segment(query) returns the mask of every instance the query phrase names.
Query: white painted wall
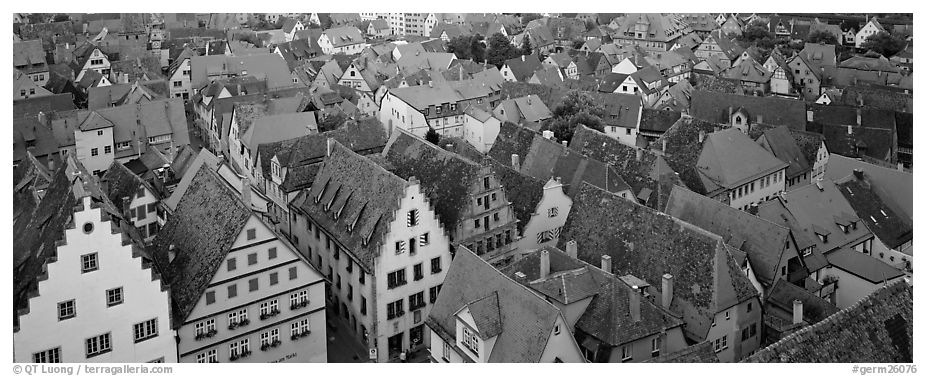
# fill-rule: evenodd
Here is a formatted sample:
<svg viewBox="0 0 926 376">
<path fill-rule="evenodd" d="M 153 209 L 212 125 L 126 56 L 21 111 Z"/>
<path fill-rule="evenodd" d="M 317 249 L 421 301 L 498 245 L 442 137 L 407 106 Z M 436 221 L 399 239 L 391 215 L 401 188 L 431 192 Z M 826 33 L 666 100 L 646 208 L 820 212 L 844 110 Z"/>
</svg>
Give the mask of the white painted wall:
<svg viewBox="0 0 926 376">
<path fill-rule="evenodd" d="M 747 206 L 753 203 L 760 203 L 765 201 L 767 197 L 775 196 L 785 191 L 785 170 L 781 169 L 747 183 L 735 188 L 728 193 L 730 200 L 730 206 L 739 209 L 743 209 Z M 763 186 L 760 180 L 769 178 L 771 183 Z"/>
<path fill-rule="evenodd" d="M 89 172 L 101 171 L 105 171 L 112 163 L 114 159 L 114 151 L 113 127 L 108 127 L 84 132 L 75 128 L 74 132 L 75 138 L 75 145 L 78 159 L 85 167 Z M 106 153 L 106 146 L 110 147 L 110 152 Z M 92 155 L 95 148 L 97 156 Z"/>
<path fill-rule="evenodd" d="M 562 183 L 552 178 L 545 183 L 543 190 L 543 196 L 536 209 L 527 223 L 524 227 L 522 237 L 518 242 L 518 248 L 522 254 L 526 254 L 543 246 L 557 244 L 558 240 L 558 234 L 551 240 L 542 243 L 538 242 L 538 234 L 547 231 L 552 231 L 564 225 L 571 209 L 572 204 L 572 200 L 564 193 Z M 557 208 L 558 212 L 556 216 L 550 218 L 549 213 L 551 208 Z"/>
<path fill-rule="evenodd" d="M 147 362 L 162 358 L 167 362 L 176 362 L 176 346 L 172 329 L 169 291 L 162 289 L 160 279 L 152 280 L 152 268 L 142 268 L 142 259 L 132 255 L 132 245 L 122 245 L 123 233 L 112 233 L 112 222 L 102 220 L 101 208 L 91 208 L 91 199 L 87 196 L 81 200 L 83 208 L 73 214 L 74 228 L 66 229 L 64 234 L 66 243 L 58 247 L 56 260 L 47 264 L 47 279 L 38 281 L 38 295 L 29 301 L 30 313 L 20 316 L 20 330 L 13 333 L 14 362 L 31 363 L 33 353 L 59 347 L 62 362 Z M 87 359 L 85 339 L 111 332 L 111 351 Z M 158 336 L 134 344 L 133 325 L 157 318 Z M 59 321 L 57 303 L 75 299 L 76 317 Z M 98 270 L 82 273 L 81 255 L 97 252 Z M 118 287 L 123 288 L 123 303 L 107 308 L 106 291 Z M 84 232 L 86 223 L 93 226 L 89 233 Z"/>
<path fill-rule="evenodd" d="M 486 122 L 482 122 L 468 114 L 464 114 L 463 123 L 463 138 L 478 150 L 483 153 L 487 153 L 491 148 L 500 130 L 501 121 L 497 118 L 493 116 L 489 118 Z"/>
</svg>

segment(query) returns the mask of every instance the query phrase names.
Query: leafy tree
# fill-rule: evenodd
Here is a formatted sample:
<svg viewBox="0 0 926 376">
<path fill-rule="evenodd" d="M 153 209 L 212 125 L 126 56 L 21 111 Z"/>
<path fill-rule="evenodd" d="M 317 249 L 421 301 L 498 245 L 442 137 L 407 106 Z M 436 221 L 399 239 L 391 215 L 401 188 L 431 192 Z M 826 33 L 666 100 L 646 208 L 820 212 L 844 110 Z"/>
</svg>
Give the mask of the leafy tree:
<svg viewBox="0 0 926 376">
<path fill-rule="evenodd" d="M 481 35 L 477 34 L 471 37 L 470 46 L 470 51 L 472 60 L 479 62 L 485 61 L 486 57 L 486 51 L 485 38 Z"/>
<path fill-rule="evenodd" d="M 511 45 L 511 44 L 507 37 L 500 33 L 496 33 L 488 38 L 488 48 L 486 56 L 487 63 L 494 65 L 500 69 L 506 60 L 513 58 L 518 56 L 518 49 Z"/>
<path fill-rule="evenodd" d="M 591 20 L 586 20 L 585 23 L 586 31 L 590 31 L 596 28 L 597 27 L 597 23 L 595 21 Z"/>
<path fill-rule="evenodd" d="M 893 36 L 886 32 L 879 32 L 870 36 L 869 36 L 861 46 L 862 48 L 879 53 L 886 57 L 890 57 L 904 49 L 906 45 L 906 40 L 899 36 Z"/>
<path fill-rule="evenodd" d="M 831 33 L 827 31 L 816 30 L 810 33 L 807 41 L 811 43 L 818 43 L 836 45 L 838 41 L 837 37 Z"/>
<path fill-rule="evenodd" d="M 533 51 L 532 45 L 531 44 L 530 37 L 526 36 L 522 38 L 522 42 L 520 48 L 520 54 L 523 55 L 531 55 Z"/>
<path fill-rule="evenodd" d="M 56 14 L 53 19 L 54 22 L 63 22 L 68 21 L 70 20 L 70 16 L 66 14 Z"/>
<path fill-rule="evenodd" d="M 347 115 L 342 112 L 338 111 L 338 112 L 324 116 L 318 122 L 318 129 L 319 133 L 321 133 L 337 129 L 347 120 Z"/>
<path fill-rule="evenodd" d="M 454 54 L 459 59 L 471 59 L 472 55 L 471 54 L 472 45 L 471 41 L 471 37 L 467 35 L 461 35 L 450 39 L 447 45 L 447 51 Z"/>
<path fill-rule="evenodd" d="M 440 141 L 440 136 L 434 129 L 429 127 L 429 128 L 425 136 L 425 139 L 429 142 L 436 145 L 439 145 Z"/>
<path fill-rule="evenodd" d="M 605 108 L 600 105 L 593 96 L 586 92 L 571 90 L 563 97 L 563 103 L 555 107 L 553 113 L 554 117 L 542 128 L 545 130 L 551 130 L 558 139 L 563 140 L 570 141 L 574 133 L 576 127 L 581 124 L 600 131 L 604 131 L 603 119 L 606 114 Z"/>
<path fill-rule="evenodd" d="M 758 40 L 767 39 L 771 41 L 774 40 L 774 36 L 765 26 L 758 24 L 753 23 L 746 26 L 741 35 L 737 36 L 736 39 L 738 41 L 750 44 Z"/>
<path fill-rule="evenodd" d="M 576 50 L 580 50 L 585 43 L 585 41 L 583 40 L 574 40 L 572 43 L 572 48 Z"/>
<path fill-rule="evenodd" d="M 853 29 L 857 32 L 860 30 L 860 26 L 858 22 L 846 19 L 841 22 L 839 26 L 842 31 L 849 31 Z"/>
</svg>

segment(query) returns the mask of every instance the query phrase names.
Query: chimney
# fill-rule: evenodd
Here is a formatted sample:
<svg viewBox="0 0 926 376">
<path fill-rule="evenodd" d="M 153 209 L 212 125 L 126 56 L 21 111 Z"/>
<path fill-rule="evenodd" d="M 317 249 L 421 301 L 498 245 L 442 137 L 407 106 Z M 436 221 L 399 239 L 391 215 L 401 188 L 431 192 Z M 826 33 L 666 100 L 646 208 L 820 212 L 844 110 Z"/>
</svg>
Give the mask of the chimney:
<svg viewBox="0 0 926 376">
<path fill-rule="evenodd" d="M 793 302 L 793 317 L 792 324 L 796 324 L 795 325 L 803 323 L 803 304 L 801 300 L 795 299 Z"/>
<path fill-rule="evenodd" d="M 574 240 L 570 240 L 566 245 L 566 251 L 567 255 L 571 258 L 577 258 L 577 242 Z"/>
<path fill-rule="evenodd" d="M 763 115 L 759 114 L 760 115 L 757 115 L 756 123 L 759 124 L 764 124 L 763 121 Z"/>
<path fill-rule="evenodd" d="M 848 135 L 852 135 L 853 133 L 853 127 L 851 124 L 849 125 L 848 126 L 847 132 L 848 130 Z"/>
<path fill-rule="evenodd" d="M 854 168 L 853 173 L 856 179 L 861 180 L 865 179 L 864 178 L 864 171 L 861 169 L 855 169 Z"/>
<path fill-rule="evenodd" d="M 515 278 L 514 278 L 516 282 L 524 284 L 527 284 L 527 275 L 522 272 L 519 271 L 515 273 Z"/>
<path fill-rule="evenodd" d="M 641 320 L 640 309 L 641 292 L 638 286 L 634 285 L 629 295 L 630 310 L 630 314 L 633 322 L 638 322 Z"/>
<path fill-rule="evenodd" d="M 518 154 L 511 154 L 511 167 L 519 172 L 520 168 L 520 158 Z"/>
<path fill-rule="evenodd" d="M 170 243 L 168 253 L 169 262 L 172 262 L 175 258 L 176 256 L 175 245 Z"/>
<path fill-rule="evenodd" d="M 667 144 L 667 140 L 666 139 L 662 139 L 662 152 L 665 153 L 666 153 Z"/>
<path fill-rule="evenodd" d="M 731 125 L 733 122 L 732 116 L 733 112 L 733 108 L 732 106 L 728 108 L 728 120 Z"/>
<path fill-rule="evenodd" d="M 699 132 L 698 137 L 699 143 L 703 143 L 704 141 L 705 136 L 705 132 L 702 130 L 700 131 Z"/>
<path fill-rule="evenodd" d="M 561 143 L 564 147 L 568 147 L 568 141 L 564 140 L 562 140 Z"/>
<path fill-rule="evenodd" d="M 856 124 L 859 126 L 863 125 L 862 124 L 862 111 L 859 107 L 859 109 L 856 109 Z M 850 133 L 851 135 L 851 130 Z"/>
<path fill-rule="evenodd" d="M 549 140 L 550 138 L 551 140 L 554 135 L 554 132 L 549 130 L 545 130 L 542 134 L 543 137 Z"/>
<path fill-rule="evenodd" d="M 611 273 L 612 273 L 612 265 L 611 256 L 607 255 L 602 255 L 601 260 L 601 268 L 604 272 Z"/>
<path fill-rule="evenodd" d="M 639 161 L 637 162 L 642 161 L 643 153 L 643 149 L 641 148 L 637 148 L 636 151 L 636 160 Z"/>
<path fill-rule="evenodd" d="M 813 122 L 814 120 L 813 111 L 809 109 L 808 108 L 807 115 L 807 122 Z"/>
<path fill-rule="evenodd" d="M 522 62 L 525 61 L 526 61 L 526 57 L 527 56 L 523 55 L 521 57 Z"/>
<path fill-rule="evenodd" d="M 781 200 L 785 203 L 787 203 L 787 193 L 786 191 L 782 191 L 780 194 L 780 196 Z"/>
<path fill-rule="evenodd" d="M 243 177 L 241 183 L 241 197 L 243 202 L 250 207 L 251 203 L 251 190 L 250 179 L 247 177 Z"/>
<path fill-rule="evenodd" d="M 904 171 L 904 168 L 903 163 L 899 162 L 897 164 L 897 170 L 900 171 Z"/>
<path fill-rule="evenodd" d="M 662 282 L 662 307 L 667 310 L 670 308 L 673 297 L 674 280 L 672 275 L 667 273 L 663 275 Z"/>
<path fill-rule="evenodd" d="M 48 167 L 50 171 L 54 174 L 55 170 L 55 158 L 52 156 L 51 155 L 48 159 Z M 898 162 L 898 166 L 901 170 L 902 169 L 902 165 L 899 163 Z"/>
<path fill-rule="evenodd" d="M 332 152 L 334 139 L 330 138 L 327 138 L 327 149 L 326 156 L 330 156 Z"/>
<path fill-rule="evenodd" d="M 550 260 L 549 251 L 544 249 L 540 253 L 541 260 L 540 261 L 540 279 L 544 279 L 548 277 L 550 272 Z"/>
</svg>

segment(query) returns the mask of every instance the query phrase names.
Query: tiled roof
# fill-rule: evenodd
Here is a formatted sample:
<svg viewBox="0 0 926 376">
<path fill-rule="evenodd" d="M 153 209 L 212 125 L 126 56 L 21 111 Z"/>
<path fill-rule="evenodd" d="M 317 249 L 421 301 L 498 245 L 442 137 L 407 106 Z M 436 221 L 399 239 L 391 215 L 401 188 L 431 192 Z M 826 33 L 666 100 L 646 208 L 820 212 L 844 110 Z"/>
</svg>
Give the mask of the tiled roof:
<svg viewBox="0 0 926 376">
<path fill-rule="evenodd" d="M 114 204 L 119 205 L 120 208 L 126 208 L 123 205 L 123 198 L 128 198 L 130 202 L 133 197 L 134 198 L 140 187 L 144 187 L 150 192 L 157 195 L 157 191 L 152 188 L 148 183 L 144 181 L 137 175 L 131 171 L 120 162 L 114 161 L 106 171 L 100 180 L 103 187 L 104 192 Z"/>
<path fill-rule="evenodd" d="M 890 90 L 869 86 L 853 85 L 846 88 L 836 104 L 851 106 L 867 106 L 871 108 L 913 113 L 913 95 L 895 90 Z"/>
<path fill-rule="evenodd" d="M 439 147 L 402 130 L 394 130 L 382 153 L 386 164 L 385 168 L 406 181 L 414 177 L 419 180 L 423 191 L 428 197 L 444 228 L 449 229 L 456 229 L 471 201 L 471 187 L 476 183 L 483 166 Z"/>
<path fill-rule="evenodd" d="M 612 165 L 621 178 L 629 185 L 633 194 L 638 200 L 645 199 L 647 206 L 653 208 L 661 208 L 670 192 L 672 183 L 663 178 L 667 176 L 675 176 L 674 172 L 662 157 L 646 150 L 642 151 L 641 161 L 636 159 L 637 152 L 635 148 L 623 144 L 618 141 L 596 130 L 580 125 L 576 130 L 569 147 L 593 159 Z"/>
<path fill-rule="evenodd" d="M 540 252 L 534 252 L 502 270 L 508 277 L 518 281 L 516 273 L 525 274 L 525 280 L 521 283 L 552 300 L 564 305 L 572 304 L 591 297 L 591 300 L 575 324 L 576 329 L 581 330 L 583 335 L 593 336 L 599 341 L 614 347 L 652 335 L 682 325 L 682 321 L 664 312 L 654 302 L 640 298 L 640 322 L 634 322 L 630 312 L 630 301 L 629 296 L 632 292 L 631 286 L 615 276 L 606 273 L 597 267 L 580 260 L 569 257 L 566 253 L 554 247 L 544 247 L 549 254 L 550 266 L 550 273 L 547 278 L 540 278 Z"/>
<path fill-rule="evenodd" d="M 857 55 L 840 62 L 838 66 L 841 68 L 847 68 L 856 70 L 889 72 L 898 73 L 900 70 L 892 63 L 882 55 L 871 56 L 865 55 Z"/>
<path fill-rule="evenodd" d="M 853 123 L 845 124 L 822 124 L 815 121 L 808 123 L 808 130 L 823 134 L 830 154 L 838 154 L 849 157 L 857 157 L 868 156 L 875 159 L 888 161 L 892 159 L 896 149 L 893 129 L 888 129 L 869 126 L 858 126 Z M 849 126 L 853 131 L 849 134 Z"/>
<path fill-rule="evenodd" d="M 496 177 L 504 188 L 507 198 L 510 202 L 516 217 L 519 221 L 517 227 L 519 231 L 523 231 L 530 220 L 543 196 L 544 186 L 545 182 L 541 181 L 530 176 L 519 172 L 510 167 L 510 164 L 506 164 L 487 157 L 486 162 L 492 169 Z"/>
<path fill-rule="evenodd" d="M 826 255 L 827 261 L 834 267 L 844 270 L 873 284 L 878 284 L 885 283 L 904 276 L 903 272 L 881 261 L 850 248 L 841 248 Z"/>
<path fill-rule="evenodd" d="M 721 72 L 721 76 L 728 79 L 762 84 L 768 83 L 773 75 L 763 67 L 761 63 L 750 56 L 739 59 L 736 66 L 729 67 Z"/>
<path fill-rule="evenodd" d="M 75 29 L 82 26 L 72 21 L 65 21 L 63 22 L 41 23 L 32 23 L 20 25 L 19 33 L 23 40 L 41 39 L 43 46 L 46 51 L 50 51 L 55 49 L 55 45 L 59 43 L 66 43 L 75 44 L 77 41 L 75 34 Z"/>
<path fill-rule="evenodd" d="M 813 164 L 809 161 L 816 161 L 816 150 L 813 150 L 812 159 L 808 159 L 801 147 L 792 135 L 792 131 L 786 126 L 782 125 L 765 131 L 758 141 L 768 146 L 769 150 L 776 158 L 789 164 L 786 170 L 786 176 L 790 178 L 801 175 L 813 168 Z"/>
<path fill-rule="evenodd" d="M 672 191 L 665 209 L 665 213 L 723 237 L 727 244 L 735 245 L 740 250 L 746 252 L 758 280 L 766 285 L 770 285 L 775 279 L 780 266 L 787 262 L 785 258 L 785 246 L 790 238 L 788 229 L 743 211 L 676 186 Z"/>
<path fill-rule="evenodd" d="M 322 164 L 310 189 L 303 192 L 292 202 L 292 206 L 308 215 L 334 238 L 359 261 L 359 265 L 368 273 L 374 273 L 374 261 L 394 219 L 400 200 L 405 194 L 405 190 L 409 183 L 378 165 L 373 161 L 351 151 L 334 140 L 331 153 Z M 334 213 L 340 213 L 337 219 Z"/>
<path fill-rule="evenodd" d="M 207 149 L 203 148 L 199 152 L 191 161 L 175 171 L 181 178 L 179 182 L 170 196 L 163 200 L 164 204 L 171 210 L 176 210 L 179 203 L 188 188 L 191 184 L 193 179 L 198 172 L 203 164 L 206 164 L 208 169 L 217 170 L 219 163 L 218 158 Z M 175 165 L 174 167 L 180 167 Z"/>
<path fill-rule="evenodd" d="M 871 183 L 871 187 L 886 204 L 890 205 L 895 212 L 905 215 L 908 223 L 912 223 L 913 211 L 913 177 L 912 173 L 905 172 L 883 167 L 835 154 L 830 154 L 824 177 L 833 180 L 838 180 L 852 174 L 855 169 L 861 169 L 866 179 Z"/>
<path fill-rule="evenodd" d="M 13 118 L 17 118 L 26 117 L 30 115 L 36 115 L 40 112 L 48 113 L 56 111 L 65 111 L 72 110 L 77 108 L 73 101 L 72 93 L 67 92 L 59 94 L 36 97 L 32 97 L 13 101 Z"/>
<path fill-rule="evenodd" d="M 633 33 L 637 24 L 644 23 L 647 27 L 646 33 L 650 34 L 645 39 L 665 42 L 669 42 L 691 31 L 691 27 L 681 17 L 674 14 L 658 13 L 645 13 L 643 14 L 628 14 L 613 21 L 612 24 L 618 26 L 613 31 L 613 35 L 617 35 L 621 36 L 627 33 Z"/>
<path fill-rule="evenodd" d="M 500 318 L 499 331 L 492 353 L 487 355 L 487 362 L 494 363 L 538 362 L 543 353 L 556 320 L 563 317 L 556 307 L 525 287 L 510 279 L 470 251 L 460 246 L 450 266 L 441 291 L 426 321 L 427 325 L 446 341 L 451 343 L 455 343 L 457 319 L 455 313 L 472 302 L 496 293 Z"/>
<path fill-rule="evenodd" d="M 510 67 L 515 79 L 519 82 L 525 82 L 537 71 L 544 69 L 536 53 L 531 55 L 521 56 L 504 61 L 504 65 Z"/>
<path fill-rule="evenodd" d="M 747 362 L 780 362 L 809 363 L 834 362 L 843 363 L 859 362 L 872 363 L 904 363 L 913 361 L 913 300 L 912 287 L 906 281 L 897 281 L 881 288 L 844 310 L 838 312 L 818 323 L 800 330 L 765 348 L 745 360 Z"/>
<path fill-rule="evenodd" d="M 798 250 L 805 250 L 816 245 L 815 238 L 815 234 L 806 232 L 794 215 L 788 209 L 780 198 L 776 196 L 760 206 L 758 216 L 763 219 L 789 229 L 794 239 L 795 245 Z M 823 255 L 821 250 L 816 250 L 807 255 L 801 256 L 809 273 L 812 273 L 828 265 L 828 263 Z"/>
<path fill-rule="evenodd" d="M 604 254 L 612 258 L 613 273 L 617 275 L 634 275 L 654 286 L 660 286 L 664 273 L 673 275 L 675 288 L 670 311 L 685 318 L 686 330 L 695 338 L 704 338 L 710 328 L 714 314 L 758 295 L 731 255 L 726 250 L 720 237 L 684 222 L 585 184 L 574 200 L 570 214 L 560 236 L 559 246 L 563 248 L 568 241 L 578 241 L 578 258 L 586 262 L 597 263 Z"/>
<path fill-rule="evenodd" d="M 345 26 L 343 27 L 333 28 L 325 30 L 323 34 L 327 36 L 333 47 L 336 48 L 366 42 L 360 30 L 353 26 Z"/>
<path fill-rule="evenodd" d="M 708 91 L 696 90 L 691 95 L 691 116 L 708 121 L 728 125 L 731 108 L 733 112 L 740 108 L 745 109 L 750 115 L 749 123 L 755 123 L 760 114 L 763 118 L 760 124 L 783 125 L 800 130 L 805 130 L 806 124 L 806 104 L 800 100 L 727 94 Z"/>
<path fill-rule="evenodd" d="M 805 289 L 794 284 L 783 278 L 777 281 L 767 292 L 766 304 L 772 304 L 789 314 L 793 314 L 793 304 L 794 300 L 800 300 L 803 305 L 803 315 L 804 319 L 812 324 L 819 322 L 839 311 L 836 306 Z M 779 317 L 789 321 L 793 316 Z M 773 314 L 774 311 L 766 309 L 766 314 Z"/>
<path fill-rule="evenodd" d="M 171 295 L 174 306 L 174 326 L 177 327 L 186 320 L 218 270 L 237 237 L 241 233 L 252 214 L 251 210 L 242 202 L 238 194 L 233 190 L 210 168 L 200 166 L 179 202 L 176 209 L 155 239 L 152 247 L 155 261 L 171 287 Z M 172 247 L 176 255 L 171 261 L 169 255 Z"/>
<path fill-rule="evenodd" d="M 764 176 L 788 166 L 787 162 L 782 161 L 737 129 L 731 128 L 708 134 L 705 139 L 697 165 L 700 174 L 720 186 L 727 189 L 733 189 L 742 184 Z M 710 183 L 704 182 L 705 186 L 709 187 Z"/>
<path fill-rule="evenodd" d="M 484 340 L 492 338 L 501 333 L 502 329 L 502 319 L 499 307 L 498 292 L 493 292 L 488 295 L 472 302 L 466 305 L 478 331 L 478 335 Z"/>
<path fill-rule="evenodd" d="M 645 131 L 662 133 L 669 129 L 681 117 L 681 113 L 679 112 L 668 110 L 659 110 L 644 108 L 642 112 L 640 124 L 640 130 Z"/>
<path fill-rule="evenodd" d="M 783 203 L 788 212 L 792 215 L 797 223 L 792 227 L 792 231 L 802 233 L 815 242 L 817 251 L 825 254 L 844 245 L 850 245 L 857 241 L 872 236 L 869 231 L 864 225 L 857 225 L 857 229 L 844 233 L 837 223 L 837 219 L 841 222 L 845 219 L 850 221 L 859 221 L 853 209 L 831 180 L 823 180 L 818 182 L 822 189 L 818 188 L 817 184 L 811 184 L 788 191 Z M 780 201 L 775 200 L 760 205 L 758 215 L 763 218 L 779 224 L 780 211 L 773 206 Z M 822 231 L 829 233 L 827 242 L 823 243 L 816 233 Z"/>
<path fill-rule="evenodd" d="M 864 223 L 887 248 L 894 249 L 913 239 L 913 227 L 909 224 L 882 201 L 878 194 L 873 191 L 870 183 L 856 178 L 853 174 L 836 182 L 840 191 Z"/>
<path fill-rule="evenodd" d="M 703 174 L 701 167 L 703 156 L 710 156 L 711 160 L 705 160 L 703 164 L 707 166 L 715 165 L 719 162 L 713 150 L 709 153 L 705 153 L 706 136 L 704 142 L 699 142 L 699 136 L 702 132 L 706 135 L 714 131 L 718 125 L 688 117 L 682 117 L 674 124 L 650 147 L 654 150 L 659 150 L 665 144 L 663 157 L 672 170 L 678 172 L 680 180 L 690 189 L 702 195 L 712 195 L 723 188 Z M 717 173 L 724 171 L 716 167 L 709 171 L 715 175 L 715 179 L 721 177 Z M 750 166 L 740 166 L 745 168 Z"/>
</svg>

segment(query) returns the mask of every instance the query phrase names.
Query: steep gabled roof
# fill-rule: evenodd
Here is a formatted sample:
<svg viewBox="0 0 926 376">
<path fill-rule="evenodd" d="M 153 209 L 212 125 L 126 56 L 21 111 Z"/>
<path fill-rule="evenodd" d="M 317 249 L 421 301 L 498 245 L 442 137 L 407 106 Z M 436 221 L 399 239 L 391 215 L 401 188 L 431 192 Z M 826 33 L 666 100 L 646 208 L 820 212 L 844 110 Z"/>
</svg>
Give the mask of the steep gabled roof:
<svg viewBox="0 0 926 376">
<path fill-rule="evenodd" d="M 404 195 L 409 182 L 386 170 L 371 160 L 353 152 L 336 141 L 332 141 L 331 152 L 320 167 L 311 188 L 300 193 L 292 202 L 292 206 L 305 213 L 343 246 L 345 251 L 351 253 L 358 260 L 358 264 L 368 273 L 374 273 L 374 261 L 396 216 L 400 200 Z"/>
<path fill-rule="evenodd" d="M 836 306 L 811 292 L 788 281 L 784 278 L 777 281 L 767 292 L 766 304 L 771 304 L 788 313 L 793 315 L 793 301 L 800 300 L 803 305 L 803 318 L 812 324 L 816 324 L 840 310 Z M 778 318 L 789 320 L 793 317 L 789 315 L 787 316 Z M 773 314 L 770 310 L 766 309 L 766 315 Z"/>
<path fill-rule="evenodd" d="M 665 145 L 662 156 L 673 171 L 678 172 L 680 180 L 690 189 L 697 193 L 704 195 L 711 195 L 723 188 L 717 183 L 703 175 L 700 167 L 704 142 L 699 142 L 699 137 L 702 132 L 706 135 L 714 131 L 717 125 L 709 122 L 703 121 L 690 117 L 683 116 L 674 124 L 650 147 L 655 151 Z M 710 152 L 711 160 L 705 161 L 705 165 L 715 164 L 716 154 Z"/>
<path fill-rule="evenodd" d="M 816 161 L 816 150 L 813 150 L 813 159 L 808 160 L 801 147 L 794 138 L 790 129 L 784 125 L 766 130 L 757 141 L 768 145 L 769 150 L 776 158 L 789 164 L 786 170 L 786 176 L 789 178 L 803 174 L 814 167 L 810 160 Z"/>
<path fill-rule="evenodd" d="M 533 54 L 514 58 L 505 61 L 504 64 L 510 68 L 515 78 L 518 82 L 526 82 L 537 71 L 543 69 L 542 64 L 537 55 Z"/>
<path fill-rule="evenodd" d="M 454 343 L 456 338 L 457 312 L 472 303 L 492 295 L 497 295 L 498 312 L 500 320 L 492 353 L 486 356 L 489 363 L 537 362 L 543 354 L 555 323 L 562 315 L 557 308 L 527 288 L 510 279 L 473 253 L 460 246 L 450 266 L 441 291 L 426 320 L 427 325 L 447 342 Z"/>
<path fill-rule="evenodd" d="M 875 291 L 851 306 L 830 316 L 817 324 L 802 329 L 759 351 L 745 360 L 747 362 L 793 362 L 797 363 L 842 362 L 902 363 L 913 361 L 913 300 L 912 287 L 906 281 L 897 281 Z"/>
<path fill-rule="evenodd" d="M 758 115 L 762 115 L 763 119 L 761 123 L 775 125 L 786 125 L 790 128 L 805 130 L 807 117 L 805 103 L 799 100 L 768 97 L 760 97 L 720 93 L 709 91 L 695 90 L 691 95 L 691 116 L 707 121 L 724 124 L 729 123 L 730 109 L 742 108 L 747 110 L 751 117 L 749 121 L 754 124 Z"/>
<path fill-rule="evenodd" d="M 106 171 L 100 180 L 104 188 L 104 192 L 114 204 L 119 205 L 123 209 L 123 198 L 127 198 L 130 200 L 134 198 L 140 187 L 143 187 L 156 196 L 159 192 L 154 189 L 146 182 L 118 161 L 114 161 Z"/>
<path fill-rule="evenodd" d="M 703 145 L 697 164 L 698 172 L 723 188 L 732 189 L 742 184 L 787 167 L 787 163 L 780 160 L 736 128 L 730 128 L 725 130 L 708 134 Z"/>
<path fill-rule="evenodd" d="M 870 183 L 859 179 L 853 175 L 848 176 L 836 182 L 840 191 L 855 211 L 858 216 L 882 243 L 889 249 L 894 249 L 913 239 L 913 227 L 910 225 L 887 205 L 872 188 Z"/>
<path fill-rule="evenodd" d="M 665 213 L 723 237 L 728 244 L 742 241 L 742 244 L 735 244 L 739 249 L 746 252 L 758 280 L 768 286 L 774 281 L 780 266 L 787 262 L 784 258 L 785 246 L 789 238 L 788 229 L 738 209 L 695 193 L 689 190 L 675 186 L 665 207 Z"/>
<path fill-rule="evenodd" d="M 757 292 L 726 249 L 720 237 L 682 221 L 585 184 L 574 199 L 570 214 L 560 236 L 559 246 L 563 248 L 568 241 L 578 241 L 578 258 L 584 261 L 598 263 L 604 254 L 612 258 L 614 275 L 634 275 L 654 286 L 659 286 L 664 274 L 671 274 L 674 279 L 674 292 L 670 311 L 684 318 L 687 332 L 694 338 L 704 338 L 716 313 L 757 296 Z"/>
<path fill-rule="evenodd" d="M 433 144 L 402 130 L 394 130 L 382 153 L 385 168 L 403 179 L 415 177 L 421 182 L 422 190 L 429 198 L 444 228 L 456 229 L 465 211 L 471 203 L 471 187 L 477 183 L 482 166 L 456 154 L 442 149 Z"/>
</svg>

